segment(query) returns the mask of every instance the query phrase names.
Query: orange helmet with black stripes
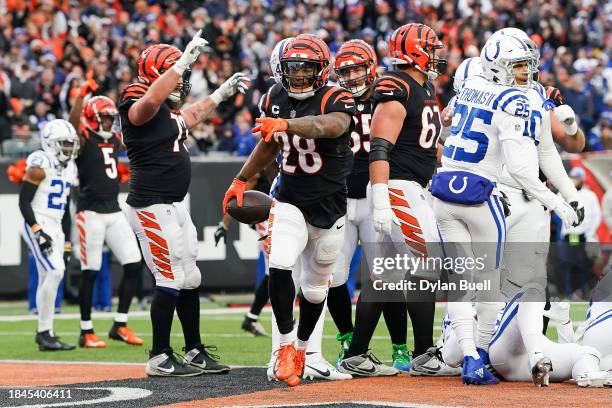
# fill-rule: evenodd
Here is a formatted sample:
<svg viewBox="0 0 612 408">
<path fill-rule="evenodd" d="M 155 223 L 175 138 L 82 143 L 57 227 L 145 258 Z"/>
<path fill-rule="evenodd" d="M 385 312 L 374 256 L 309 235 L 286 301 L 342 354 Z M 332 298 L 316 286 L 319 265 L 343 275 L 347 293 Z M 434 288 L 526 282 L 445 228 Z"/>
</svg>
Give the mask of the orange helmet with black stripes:
<svg viewBox="0 0 612 408">
<path fill-rule="evenodd" d="M 446 60 L 436 57 L 436 50 L 443 49 L 444 45 L 440 41 L 432 28 L 423 24 L 411 23 L 402 26 L 395 30 L 390 39 L 389 44 L 389 51 L 393 63 L 398 65 L 405 64 L 411 65 L 426 75 L 430 80 L 434 80 L 440 73 L 444 72 L 446 65 Z"/>
<path fill-rule="evenodd" d="M 165 72 L 172 67 L 181 56 L 182 52 L 175 46 L 166 44 L 157 44 L 148 47 L 140 54 L 138 64 L 138 72 L 139 80 L 146 84 L 151 84 Z M 169 98 L 172 102 L 178 103 L 180 100 L 184 100 L 190 92 L 191 86 L 189 79 L 192 71 L 188 69 L 184 71 L 182 81 L 177 84 L 177 88 Z"/>
<path fill-rule="evenodd" d="M 349 90 L 353 95 L 357 97 L 361 96 L 376 79 L 377 59 L 374 49 L 363 40 L 356 39 L 345 42 L 338 51 L 335 56 L 334 69 L 338 77 L 340 85 Z M 366 69 L 363 75 L 353 78 L 351 74 L 356 71 L 355 67 L 362 67 Z"/>
<path fill-rule="evenodd" d="M 305 99 L 311 97 L 315 91 L 325 85 L 328 79 L 330 67 L 330 52 L 328 46 L 320 37 L 309 34 L 300 34 L 291 41 L 286 47 L 280 60 L 282 84 L 290 96 L 296 99 Z"/>
<path fill-rule="evenodd" d="M 117 109 L 113 101 L 109 98 L 105 96 L 96 96 L 89 99 L 85 105 L 81 117 L 81 125 L 80 127 L 88 138 L 90 132 L 98 135 L 107 141 L 109 139 L 114 135 L 113 128 L 114 123 L 118 115 Z"/>
</svg>

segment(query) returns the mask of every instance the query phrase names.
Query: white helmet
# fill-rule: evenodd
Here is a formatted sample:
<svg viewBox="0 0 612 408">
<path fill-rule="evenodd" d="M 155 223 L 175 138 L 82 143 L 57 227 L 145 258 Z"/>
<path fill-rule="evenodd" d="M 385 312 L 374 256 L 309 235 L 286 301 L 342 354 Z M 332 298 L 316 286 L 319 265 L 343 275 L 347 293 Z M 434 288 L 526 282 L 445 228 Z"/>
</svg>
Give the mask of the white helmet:
<svg viewBox="0 0 612 408">
<path fill-rule="evenodd" d="M 498 40 L 503 36 L 510 36 L 515 37 L 525 42 L 528 47 L 531 51 L 533 55 L 533 65 L 536 70 L 539 66 L 540 54 L 539 49 L 536 43 L 529 37 L 525 31 L 512 27 L 504 28 L 497 31 L 491 35 L 485 44 L 485 48 L 489 44 L 494 42 Z"/>
<path fill-rule="evenodd" d="M 274 47 L 270 56 L 270 60 L 269 61 L 273 77 L 276 83 L 280 84 L 282 80 L 282 72 L 280 63 L 280 59 L 282 56 L 286 46 L 294 37 L 290 37 L 282 40 L 277 43 Z"/>
<path fill-rule="evenodd" d="M 466 79 L 470 77 L 483 74 L 483 70 L 482 63 L 480 57 L 473 57 L 465 60 L 460 64 L 456 70 L 454 75 L 453 88 L 456 94 L 459 94 L 461 90 Z"/>
<path fill-rule="evenodd" d="M 60 162 L 64 163 L 75 158 L 78 154 L 80 146 L 80 140 L 73 126 L 67 121 L 63 119 L 56 119 L 48 122 L 42 129 L 41 134 L 41 143 L 43 150 L 54 155 Z"/>
<path fill-rule="evenodd" d="M 531 88 L 533 75 L 534 71 L 531 63 L 532 59 L 532 54 L 524 41 L 512 36 L 502 36 L 499 40 L 489 43 L 482 49 L 480 57 L 482 63 L 484 76 L 490 81 L 505 86 L 514 86 L 524 88 Z M 520 74 L 527 74 L 527 79 L 525 84 L 518 84 L 516 80 L 516 75 L 519 74 L 514 68 L 516 64 L 522 62 L 527 63 L 527 71 Z"/>
</svg>

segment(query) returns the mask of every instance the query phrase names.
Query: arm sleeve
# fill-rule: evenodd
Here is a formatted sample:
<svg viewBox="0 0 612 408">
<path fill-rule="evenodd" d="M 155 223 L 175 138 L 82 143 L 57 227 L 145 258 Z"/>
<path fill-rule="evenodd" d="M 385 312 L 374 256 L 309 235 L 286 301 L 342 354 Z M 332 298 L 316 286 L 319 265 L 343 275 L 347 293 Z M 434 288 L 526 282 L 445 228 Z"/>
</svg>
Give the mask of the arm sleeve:
<svg viewBox="0 0 612 408">
<path fill-rule="evenodd" d="M 71 241 L 71 232 L 72 222 L 70 210 L 71 195 L 68 195 L 65 210 L 62 220 L 62 230 L 64 234 L 65 238 L 63 239 L 66 241 Z"/>
<path fill-rule="evenodd" d="M 533 149 L 533 140 L 522 136 L 525 124 L 523 119 L 509 115 L 505 115 L 499 126 L 501 145 L 504 161 L 510 174 L 520 186 L 530 194 L 537 198 L 543 205 L 550 209 L 556 208 L 560 199 L 541 182 L 538 178 L 531 175 L 527 163 L 531 160 L 537 160 L 532 155 L 529 148 Z"/>
<path fill-rule="evenodd" d="M 39 186 L 26 181 L 24 181 L 21 187 L 19 198 L 19 206 L 21 213 L 23 217 L 26 222 L 30 227 L 37 224 L 36 218 L 31 205 L 31 202 Z"/>
<path fill-rule="evenodd" d="M 572 181 L 568 176 L 552 138 L 550 128 L 542 131 L 542 138 L 538 147 L 538 156 L 540 169 L 552 184 L 561 194 L 567 202 L 576 201 L 578 193 Z"/>
</svg>

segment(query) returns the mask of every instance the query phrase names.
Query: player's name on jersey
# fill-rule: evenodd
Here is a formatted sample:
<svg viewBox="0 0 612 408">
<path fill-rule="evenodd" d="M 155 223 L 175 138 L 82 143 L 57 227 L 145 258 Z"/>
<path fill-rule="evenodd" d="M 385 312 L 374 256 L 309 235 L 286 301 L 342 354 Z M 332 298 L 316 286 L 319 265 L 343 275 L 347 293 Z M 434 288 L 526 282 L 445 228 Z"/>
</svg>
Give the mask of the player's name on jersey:
<svg viewBox="0 0 612 408">
<path fill-rule="evenodd" d="M 466 279 L 462 279 L 455 282 L 446 282 L 438 280 L 435 281 L 421 280 L 417 282 L 406 280 L 401 280 L 397 282 L 387 282 L 379 279 L 373 281 L 373 288 L 378 291 L 425 291 L 429 292 L 446 291 L 491 291 L 491 281 L 488 279 L 483 279 L 482 281 L 476 282 Z"/>
<path fill-rule="evenodd" d="M 460 101 L 476 103 L 484 105 L 490 105 L 497 93 L 485 91 L 483 90 L 465 87 L 456 99 L 460 100 Z"/>
</svg>

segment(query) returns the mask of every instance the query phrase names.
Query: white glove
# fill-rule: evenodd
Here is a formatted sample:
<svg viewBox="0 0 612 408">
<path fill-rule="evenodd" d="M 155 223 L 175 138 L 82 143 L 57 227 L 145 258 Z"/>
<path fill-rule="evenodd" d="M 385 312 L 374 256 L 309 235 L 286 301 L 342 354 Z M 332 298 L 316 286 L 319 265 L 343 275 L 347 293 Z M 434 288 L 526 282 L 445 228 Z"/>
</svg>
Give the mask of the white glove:
<svg viewBox="0 0 612 408">
<path fill-rule="evenodd" d="M 373 215 L 374 228 L 376 232 L 380 233 L 391 234 L 392 223 L 399 225 L 399 222 L 391 208 L 388 190 L 388 185 L 384 183 L 378 183 L 371 186 L 372 193 Z"/>
<path fill-rule="evenodd" d="M 557 205 L 552 209 L 561 219 L 566 228 L 568 228 L 578 223 L 578 215 L 573 207 L 562 199 L 559 199 Z"/>
<path fill-rule="evenodd" d="M 204 47 L 208 45 L 208 41 L 201 37 L 202 30 L 199 30 L 188 44 L 182 54 L 178 61 L 172 67 L 181 77 L 185 70 L 189 69 L 199 56 Z"/>
<path fill-rule="evenodd" d="M 567 135 L 575 135 L 578 130 L 578 126 L 576 122 L 576 117 L 574 112 L 572 108 L 568 105 L 562 105 L 555 108 L 554 111 L 556 116 L 561 123 Z"/>
<path fill-rule="evenodd" d="M 228 99 L 233 96 L 236 92 L 245 93 L 249 86 L 250 79 L 242 72 L 236 73 L 223 83 L 211 96 L 212 100 L 218 105 L 223 101 Z"/>
</svg>

